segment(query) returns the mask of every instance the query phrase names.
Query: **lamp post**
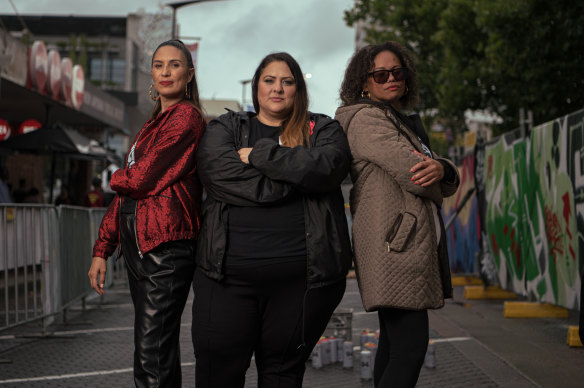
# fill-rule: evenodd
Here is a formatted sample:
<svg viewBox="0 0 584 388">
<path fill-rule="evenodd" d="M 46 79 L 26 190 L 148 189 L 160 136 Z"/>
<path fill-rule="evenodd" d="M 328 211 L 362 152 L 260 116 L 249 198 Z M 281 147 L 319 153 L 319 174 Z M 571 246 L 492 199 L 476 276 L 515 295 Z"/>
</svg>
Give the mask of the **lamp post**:
<svg viewBox="0 0 584 388">
<path fill-rule="evenodd" d="M 181 7 L 192 4 L 210 1 L 221 1 L 219 0 L 193 0 L 189 1 L 180 1 L 168 3 L 164 4 L 172 8 L 172 39 L 177 39 L 178 35 L 176 29 L 176 10 Z"/>
<path fill-rule="evenodd" d="M 245 104 L 246 86 L 248 84 L 253 81 L 251 80 L 253 79 L 246 79 L 248 80 L 243 80 L 239 82 L 242 84 L 242 110 L 246 111 L 245 110 L 246 108 Z"/>
</svg>

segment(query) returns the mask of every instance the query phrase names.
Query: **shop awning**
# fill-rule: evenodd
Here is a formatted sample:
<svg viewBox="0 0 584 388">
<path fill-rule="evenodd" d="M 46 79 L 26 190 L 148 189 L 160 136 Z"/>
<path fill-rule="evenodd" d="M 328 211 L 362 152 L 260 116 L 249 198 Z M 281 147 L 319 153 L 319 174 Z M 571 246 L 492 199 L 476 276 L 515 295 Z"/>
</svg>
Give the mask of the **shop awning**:
<svg viewBox="0 0 584 388">
<path fill-rule="evenodd" d="M 41 122 L 47 127 L 51 127 L 58 123 L 66 123 L 68 126 L 82 128 L 89 130 L 96 130 L 108 127 L 122 134 L 128 134 L 127 125 L 124 117 L 114 117 L 95 108 L 114 105 L 119 106 L 124 106 L 122 101 L 100 90 L 92 84 L 87 84 L 87 102 L 81 110 L 77 110 L 61 102 L 20 85 L 0 76 L 0 113 L 2 118 L 10 122 L 18 122 L 26 118 L 34 118 Z"/>
<path fill-rule="evenodd" d="M 74 158 L 89 159 L 103 159 L 112 162 L 119 162 L 119 158 L 114 155 L 114 153 L 106 149 L 95 140 L 86 137 L 76 131 L 66 128 L 56 127 L 54 128 L 41 128 L 21 135 L 17 135 L 0 142 L 0 148 L 29 153 L 42 154 L 58 153 L 67 155 Z"/>
</svg>

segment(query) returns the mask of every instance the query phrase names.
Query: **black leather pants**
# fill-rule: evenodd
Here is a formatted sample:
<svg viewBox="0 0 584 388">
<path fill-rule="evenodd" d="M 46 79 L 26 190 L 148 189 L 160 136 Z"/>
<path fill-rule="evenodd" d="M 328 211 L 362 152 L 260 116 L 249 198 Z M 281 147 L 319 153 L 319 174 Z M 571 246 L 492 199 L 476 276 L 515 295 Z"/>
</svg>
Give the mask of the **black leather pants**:
<svg viewBox="0 0 584 388">
<path fill-rule="evenodd" d="M 122 253 L 126 263 L 132 300 L 135 308 L 134 333 L 134 379 L 136 387 L 180 387 L 182 382 L 179 341 L 181 317 L 189 292 L 195 266 L 194 257 L 194 243 L 190 240 L 171 241 L 160 245 L 140 258 L 136 245 L 135 218 L 134 214 L 122 214 L 120 233 L 121 239 Z"/>
</svg>

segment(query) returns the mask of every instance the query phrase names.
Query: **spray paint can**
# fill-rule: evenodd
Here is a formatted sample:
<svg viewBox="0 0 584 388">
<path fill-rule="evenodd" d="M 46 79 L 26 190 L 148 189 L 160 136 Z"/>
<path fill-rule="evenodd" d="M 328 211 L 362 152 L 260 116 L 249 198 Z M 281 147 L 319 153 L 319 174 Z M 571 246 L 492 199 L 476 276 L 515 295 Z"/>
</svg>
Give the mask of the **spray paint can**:
<svg viewBox="0 0 584 388">
<path fill-rule="evenodd" d="M 369 329 L 366 329 L 362 331 L 360 335 L 360 348 L 363 349 L 364 349 L 364 346 L 368 339 L 368 337 Z"/>
<path fill-rule="evenodd" d="M 436 367 L 435 346 L 435 344 L 433 340 L 429 340 L 427 351 L 425 357 L 424 365 L 426 368 L 433 369 Z"/>
<path fill-rule="evenodd" d="M 338 338 L 336 339 L 337 345 L 337 362 L 338 362 L 342 363 L 344 359 L 344 342 L 345 342 L 344 338 Z"/>
<path fill-rule="evenodd" d="M 370 332 L 367 334 L 367 338 L 366 342 L 377 344 L 378 342 L 376 336 L 374 332 Z"/>
<path fill-rule="evenodd" d="M 328 338 L 330 349 L 330 362 L 332 363 L 336 363 L 338 354 L 337 351 L 337 339 L 333 336 L 328 337 Z"/>
<path fill-rule="evenodd" d="M 316 369 L 320 369 L 323 365 L 322 360 L 322 346 L 320 340 L 315 346 L 312 352 L 311 359 L 312 357 L 312 367 Z"/>
<path fill-rule="evenodd" d="M 343 344 L 343 368 L 348 369 L 354 368 L 353 367 L 353 345 L 351 341 L 345 341 Z"/>
<path fill-rule="evenodd" d="M 330 364 L 331 360 L 331 354 L 330 341 L 325 338 L 321 340 L 322 358 L 322 362 L 325 366 Z"/>
<path fill-rule="evenodd" d="M 361 379 L 364 380 L 371 380 L 372 376 L 371 357 L 371 353 L 370 351 L 365 349 L 361 351 L 360 357 Z"/>
<path fill-rule="evenodd" d="M 377 350 L 378 345 L 375 343 L 371 342 L 367 342 L 365 345 L 365 349 L 370 351 L 371 353 L 371 366 L 372 372 L 374 369 L 375 361 Z"/>
</svg>

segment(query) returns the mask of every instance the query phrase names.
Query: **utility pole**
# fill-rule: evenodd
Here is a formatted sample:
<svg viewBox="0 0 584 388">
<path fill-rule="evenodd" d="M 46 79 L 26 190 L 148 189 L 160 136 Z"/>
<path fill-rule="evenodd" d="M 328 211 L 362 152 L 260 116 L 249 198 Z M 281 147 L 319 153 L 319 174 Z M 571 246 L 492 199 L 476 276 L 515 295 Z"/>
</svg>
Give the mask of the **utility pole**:
<svg viewBox="0 0 584 388">
<path fill-rule="evenodd" d="M 527 117 L 525 117 L 525 110 L 524 108 L 520 108 L 520 110 L 519 115 L 520 115 L 519 119 L 521 138 L 525 138 L 527 135 L 531 133 L 533 126 L 533 114 L 532 110 L 528 110 L 527 113 Z"/>
<path fill-rule="evenodd" d="M 210 1 L 221 1 L 219 0 L 193 0 L 189 1 L 180 1 L 168 3 L 164 4 L 172 8 L 172 30 L 171 35 L 172 39 L 178 39 L 178 35 L 176 25 L 176 10 L 181 7 L 192 4 Z"/>
</svg>

